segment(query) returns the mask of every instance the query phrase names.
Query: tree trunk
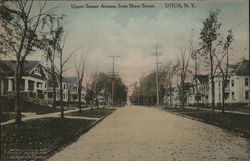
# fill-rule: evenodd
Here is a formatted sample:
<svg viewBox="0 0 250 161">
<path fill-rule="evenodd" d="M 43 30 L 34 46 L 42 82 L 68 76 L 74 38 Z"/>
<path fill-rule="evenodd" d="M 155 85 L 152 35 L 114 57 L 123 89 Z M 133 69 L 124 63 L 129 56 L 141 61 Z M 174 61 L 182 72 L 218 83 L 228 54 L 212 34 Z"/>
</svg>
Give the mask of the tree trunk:
<svg viewBox="0 0 250 161">
<path fill-rule="evenodd" d="M 222 110 L 222 114 L 224 115 L 224 111 L 225 97 L 225 92 L 226 82 L 224 79 L 222 82 L 222 108 L 221 106 Z"/>
<path fill-rule="evenodd" d="M 197 110 L 199 110 L 199 102 L 198 95 L 199 97 L 198 90 L 198 84 L 196 79 L 195 78 L 195 82 L 196 86 L 195 84 L 196 88 L 196 100 L 197 106 Z"/>
<path fill-rule="evenodd" d="M 182 85 L 181 89 L 182 87 L 181 92 L 181 106 L 183 110 L 184 108 L 185 101 L 184 98 L 184 80 L 181 80 L 181 87 Z M 183 78 L 182 77 L 182 79 L 183 79 Z"/>
<path fill-rule="evenodd" d="M 21 77 L 20 74 L 21 76 L 20 71 L 20 64 L 19 61 L 16 69 L 15 80 L 15 110 L 16 114 L 15 119 L 15 123 L 19 125 L 20 123 L 21 125 L 21 101 L 20 90 L 20 86 L 21 80 L 20 82 Z"/>
<path fill-rule="evenodd" d="M 213 66 L 213 61 L 212 50 L 212 46 L 210 46 L 209 57 L 210 55 L 210 75 L 211 79 L 212 91 L 211 96 L 212 94 L 212 102 L 211 106 L 212 112 L 212 116 L 214 116 L 214 112 L 215 102 L 215 95 L 214 97 L 215 93 L 214 80 L 213 69 L 214 71 Z"/>
<path fill-rule="evenodd" d="M 70 104 L 70 97 L 71 93 L 70 95 L 70 89 L 68 87 L 68 95 L 67 108 L 69 108 Z"/>
<path fill-rule="evenodd" d="M 81 90 L 82 86 L 81 88 L 81 84 L 82 83 L 78 82 L 78 107 L 80 112 L 81 110 Z"/>
<path fill-rule="evenodd" d="M 56 77 L 55 72 L 54 65 L 52 65 L 52 76 L 53 90 L 53 100 L 52 105 L 55 110 L 56 107 Z"/>
<path fill-rule="evenodd" d="M 63 99 L 63 95 L 62 80 L 62 66 L 63 68 L 62 63 L 62 54 L 61 52 L 60 59 L 60 99 L 61 113 L 61 119 L 65 118 L 64 117 L 64 112 Z"/>
</svg>

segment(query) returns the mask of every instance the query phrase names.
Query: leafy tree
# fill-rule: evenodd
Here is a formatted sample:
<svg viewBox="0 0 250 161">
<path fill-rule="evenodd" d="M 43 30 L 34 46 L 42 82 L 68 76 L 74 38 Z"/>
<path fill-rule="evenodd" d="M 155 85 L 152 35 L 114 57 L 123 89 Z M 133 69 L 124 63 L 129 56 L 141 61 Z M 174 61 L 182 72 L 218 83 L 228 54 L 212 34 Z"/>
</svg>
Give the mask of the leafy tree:
<svg viewBox="0 0 250 161">
<path fill-rule="evenodd" d="M 155 72 L 151 72 L 140 80 L 138 87 L 137 85 L 136 87 L 130 98 L 132 103 L 135 104 L 141 104 L 148 105 L 152 106 L 156 104 L 156 92 L 155 88 L 156 84 L 155 79 Z M 143 92 L 143 93 L 141 92 L 142 90 Z M 142 101 L 143 99 L 143 103 Z"/>
<path fill-rule="evenodd" d="M 109 75 L 105 73 L 99 72 L 101 73 L 97 73 L 94 75 L 94 79 L 95 85 L 94 92 L 97 99 L 97 97 L 102 90 L 104 90 L 104 95 L 106 100 L 109 94 L 111 95 L 112 87 L 112 77 Z M 127 88 L 122 81 L 120 77 L 116 78 L 115 79 L 115 84 L 114 97 L 114 104 L 117 105 L 121 105 L 125 104 L 127 96 Z"/>
<path fill-rule="evenodd" d="M 200 39 L 202 40 L 201 44 L 201 48 L 203 52 L 203 55 L 209 55 L 210 67 L 210 73 L 211 87 L 212 93 L 211 91 L 212 101 L 212 113 L 214 116 L 215 97 L 214 98 L 215 93 L 214 76 L 214 75 L 216 71 L 214 59 L 216 50 L 216 45 L 215 45 L 217 38 L 218 40 L 219 33 L 220 32 L 218 32 L 221 26 L 221 23 L 218 22 L 218 16 L 220 11 L 218 10 L 214 11 L 210 11 L 209 14 L 208 18 L 206 18 L 203 22 L 203 27 L 201 30 L 200 35 Z"/>
</svg>

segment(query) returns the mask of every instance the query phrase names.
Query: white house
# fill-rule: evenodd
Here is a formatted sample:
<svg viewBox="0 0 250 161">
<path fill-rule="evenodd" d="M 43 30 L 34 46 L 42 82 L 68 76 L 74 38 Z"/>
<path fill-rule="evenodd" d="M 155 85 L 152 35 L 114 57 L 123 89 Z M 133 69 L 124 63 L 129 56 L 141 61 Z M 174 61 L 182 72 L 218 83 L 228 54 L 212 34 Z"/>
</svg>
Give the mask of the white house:
<svg viewBox="0 0 250 161">
<path fill-rule="evenodd" d="M 166 89 L 166 93 L 163 99 L 164 99 L 163 103 L 169 107 L 174 107 L 179 106 L 181 105 L 180 94 L 180 90 L 179 92 L 180 87 L 174 87 Z M 187 96 L 189 95 L 189 91 L 191 86 L 191 83 L 189 82 L 185 82 L 184 85 L 184 97 L 185 101 L 184 99 L 185 104 L 187 104 L 187 98 L 188 100 Z"/>
<path fill-rule="evenodd" d="M 249 104 L 250 100 L 249 94 L 250 84 L 249 64 L 249 60 L 243 60 L 242 62 L 236 65 L 231 66 L 229 72 L 229 79 L 225 89 L 225 104 L 230 105 L 245 105 Z M 222 101 L 222 77 L 221 73 L 217 73 L 214 78 L 215 84 L 215 103 L 218 107 L 221 103 Z M 212 102 L 211 87 L 211 83 L 209 83 L 209 88 L 210 86 L 209 93 L 209 100 L 210 104 Z"/>
<path fill-rule="evenodd" d="M 163 104 L 168 107 L 173 107 L 177 106 L 178 103 L 179 105 L 179 97 L 178 99 L 179 94 L 177 88 L 178 87 L 170 87 L 172 88 L 167 88 L 166 91 L 166 93 L 163 99 Z"/>
<path fill-rule="evenodd" d="M 65 79 L 68 83 L 68 89 L 69 87 L 68 96 L 68 100 L 70 104 L 77 104 L 78 102 L 78 97 L 79 99 L 78 92 L 78 87 L 77 78 L 75 77 L 65 77 Z M 86 91 L 84 87 L 82 87 L 81 92 L 81 103 L 84 104 L 86 103 L 85 97 L 86 95 Z"/>
<path fill-rule="evenodd" d="M 192 84 L 190 88 L 190 91 L 187 97 L 187 104 L 189 105 L 193 105 L 197 104 L 197 100 L 200 105 L 207 105 L 208 103 L 208 96 L 209 90 L 208 79 L 208 75 L 195 75 L 193 78 Z M 197 84 L 197 88 L 196 86 Z"/>
</svg>

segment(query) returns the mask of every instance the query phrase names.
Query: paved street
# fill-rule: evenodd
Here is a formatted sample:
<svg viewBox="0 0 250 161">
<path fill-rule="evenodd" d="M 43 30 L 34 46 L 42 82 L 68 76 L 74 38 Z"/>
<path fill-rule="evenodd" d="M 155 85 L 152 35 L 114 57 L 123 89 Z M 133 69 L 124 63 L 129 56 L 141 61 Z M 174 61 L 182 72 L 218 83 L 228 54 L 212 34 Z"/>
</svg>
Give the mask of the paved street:
<svg viewBox="0 0 250 161">
<path fill-rule="evenodd" d="M 230 133 L 226 130 L 210 125 L 164 112 L 156 109 L 144 107 L 133 106 L 119 109 L 101 122 L 88 132 L 80 137 L 77 141 L 49 159 L 49 161 L 59 161 L 63 160 L 72 161 L 180 161 L 211 161 L 215 160 L 220 161 L 231 161 L 235 160 L 240 161 L 247 161 L 250 157 L 250 140 Z"/>
</svg>

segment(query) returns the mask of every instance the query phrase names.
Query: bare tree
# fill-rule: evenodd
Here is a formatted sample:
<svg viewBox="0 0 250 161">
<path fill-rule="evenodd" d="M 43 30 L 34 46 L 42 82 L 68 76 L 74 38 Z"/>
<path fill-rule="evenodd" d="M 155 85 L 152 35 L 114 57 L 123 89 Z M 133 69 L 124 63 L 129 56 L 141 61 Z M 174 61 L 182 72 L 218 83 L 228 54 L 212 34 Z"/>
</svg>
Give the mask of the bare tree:
<svg viewBox="0 0 250 161">
<path fill-rule="evenodd" d="M 190 41 L 190 47 L 191 57 L 193 61 L 194 64 L 193 69 L 194 67 L 193 78 L 195 82 L 195 98 L 196 102 L 197 110 L 199 110 L 200 103 L 199 101 L 200 91 L 199 92 L 197 77 L 199 72 L 200 66 L 200 61 L 199 63 L 200 59 L 199 58 L 200 54 L 200 50 L 202 49 L 198 49 L 196 50 L 194 46 L 192 41 Z"/>
<path fill-rule="evenodd" d="M 163 100 L 163 98 L 166 93 L 164 92 L 167 90 L 165 90 L 167 86 L 167 83 L 169 83 L 167 79 L 168 79 L 169 72 L 171 72 L 171 63 L 166 63 L 166 65 L 160 68 L 159 71 L 159 77 L 160 93 L 160 100 L 161 100 L 160 102 L 163 107 L 164 98 Z"/>
<path fill-rule="evenodd" d="M 59 56 L 59 79 L 60 95 L 60 99 L 61 115 L 61 119 L 65 118 L 64 117 L 64 112 L 63 95 L 63 73 L 68 70 L 65 67 L 65 66 L 70 59 L 71 59 L 73 55 L 79 48 L 78 48 L 72 52 L 67 56 L 64 58 L 65 53 L 64 52 L 65 40 L 66 42 L 67 35 L 66 35 L 63 37 L 65 38 L 59 39 L 64 41 L 58 41 L 57 48 Z M 62 27 L 61 36 L 63 36 L 63 29 Z"/>
<path fill-rule="evenodd" d="M 64 15 L 61 15 L 61 16 L 54 18 L 56 17 L 51 17 L 50 20 L 50 31 L 49 38 L 47 38 L 48 44 L 45 57 L 46 57 L 46 60 L 50 62 L 50 67 L 52 76 L 52 80 L 53 96 L 53 102 L 52 104 L 54 109 L 56 106 L 56 96 L 57 78 L 56 74 L 58 70 L 55 63 L 55 59 L 57 55 L 57 47 L 58 43 L 62 37 L 60 35 L 62 31 L 61 32 L 62 25 L 62 21 L 64 17 Z"/>
<path fill-rule="evenodd" d="M 175 74 L 180 78 L 180 83 L 179 87 L 180 95 L 181 107 L 184 108 L 185 106 L 185 81 L 187 77 L 189 64 L 189 54 L 187 54 L 186 50 L 182 49 L 181 48 L 181 52 L 180 56 L 177 60 L 177 62 L 175 66 L 174 67 Z"/>
<path fill-rule="evenodd" d="M 209 13 L 209 17 L 204 20 L 203 23 L 203 27 L 200 34 L 200 39 L 202 40 L 201 44 L 201 48 L 203 52 L 203 55 L 209 55 L 210 65 L 210 74 L 211 86 L 212 106 L 212 115 L 214 115 L 215 99 L 215 93 L 214 76 L 216 69 L 214 60 L 216 48 L 215 43 L 219 35 L 218 30 L 220 29 L 221 25 L 222 24 L 218 22 L 218 21 L 219 10 L 214 11 L 210 11 Z"/>
<path fill-rule="evenodd" d="M 173 94 L 172 91 L 173 93 L 172 85 L 172 81 L 174 73 L 174 66 L 170 64 L 169 72 L 167 73 L 166 80 L 166 88 L 168 89 L 167 92 L 168 92 L 167 95 L 169 95 L 169 99 L 168 102 L 169 100 L 168 105 L 171 109 L 172 107 L 172 102 L 173 104 L 172 99 Z"/>
<path fill-rule="evenodd" d="M 218 58 L 218 57 L 216 54 L 215 57 L 216 58 L 218 65 L 217 65 L 222 75 L 222 108 L 221 106 L 223 115 L 224 114 L 225 94 L 225 89 L 228 83 L 230 78 L 229 77 L 228 68 L 229 70 L 229 51 L 228 53 L 229 47 L 230 47 L 233 40 L 232 31 L 233 30 L 229 30 L 228 33 L 227 37 L 225 41 L 226 42 L 220 42 L 223 46 L 223 54 L 221 58 Z M 226 57 L 226 61 L 224 66 L 223 63 L 223 62 Z"/>
<path fill-rule="evenodd" d="M 14 1 L 2 1 L 0 4 L 0 13 L 1 25 L 4 31 L 0 34 L 1 42 L 2 42 L 1 46 L 4 46 L 5 50 L 15 54 L 13 56 L 15 59 L 16 64 L 15 75 L 15 107 L 16 115 L 15 120 L 17 124 L 21 124 L 21 93 L 20 95 L 22 77 L 24 72 L 23 67 L 26 60 L 27 56 L 34 52 L 35 49 L 41 49 L 45 48 L 45 44 L 43 40 L 44 36 L 43 30 L 45 25 L 48 23 L 47 18 L 52 17 L 54 8 L 48 9 L 47 11 L 46 7 L 47 1 L 40 2 L 34 2 L 33 0 L 29 1 L 25 0 L 18 0 Z M 38 8 L 34 9 L 34 3 L 38 4 Z"/>
<path fill-rule="evenodd" d="M 77 62 L 75 60 L 75 68 L 77 76 L 77 80 L 78 88 L 77 86 L 78 90 L 78 107 L 80 112 L 81 110 L 81 104 L 82 88 L 83 80 L 85 68 L 85 64 L 86 60 L 84 57 L 83 61 L 81 61 L 77 66 Z"/>
</svg>

